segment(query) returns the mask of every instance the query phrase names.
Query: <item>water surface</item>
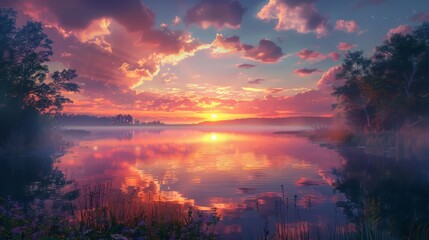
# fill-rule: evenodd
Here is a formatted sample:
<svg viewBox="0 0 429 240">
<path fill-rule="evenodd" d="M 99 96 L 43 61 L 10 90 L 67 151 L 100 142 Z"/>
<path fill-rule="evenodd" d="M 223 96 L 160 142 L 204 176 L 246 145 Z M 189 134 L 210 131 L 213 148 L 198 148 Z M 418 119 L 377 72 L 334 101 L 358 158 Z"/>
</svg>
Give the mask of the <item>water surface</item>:
<svg viewBox="0 0 429 240">
<path fill-rule="evenodd" d="M 234 239 L 247 238 L 256 238 L 267 231 L 274 233 L 279 224 L 279 212 L 288 213 L 281 220 L 291 228 L 304 224 L 311 229 L 323 226 L 339 230 L 349 227 L 342 211 L 336 203 L 344 199 L 343 195 L 333 190 L 333 185 L 336 179 L 333 175 L 333 169 L 340 167 L 343 158 L 335 151 L 293 134 L 273 134 L 271 129 L 260 128 L 243 130 L 195 129 L 190 128 L 178 129 L 133 128 L 119 127 L 117 128 L 87 128 L 90 133 L 69 138 L 74 144 L 60 160 L 58 168 L 81 184 L 91 184 L 103 182 L 112 182 L 113 187 L 125 191 L 130 187 L 138 187 L 142 192 L 150 193 L 153 198 L 175 203 L 191 205 L 202 210 L 208 210 L 216 208 L 222 220 L 218 230 L 224 238 Z M 281 201 L 286 209 L 280 210 Z"/>
</svg>

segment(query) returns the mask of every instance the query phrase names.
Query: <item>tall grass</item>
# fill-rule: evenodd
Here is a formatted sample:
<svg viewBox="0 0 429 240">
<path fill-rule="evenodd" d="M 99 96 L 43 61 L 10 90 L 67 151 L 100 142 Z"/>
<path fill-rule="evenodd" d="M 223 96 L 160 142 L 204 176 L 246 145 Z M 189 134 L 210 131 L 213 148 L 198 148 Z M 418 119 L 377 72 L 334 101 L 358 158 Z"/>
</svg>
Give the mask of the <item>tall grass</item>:
<svg viewBox="0 0 429 240">
<path fill-rule="evenodd" d="M 429 155 L 429 132 L 426 130 L 408 128 L 410 129 L 403 129 L 399 131 L 378 133 L 363 135 L 357 135 L 354 139 L 354 144 L 363 147 L 365 152 L 373 155 L 391 157 L 397 160 L 413 159 L 420 160 L 427 160 Z"/>
<path fill-rule="evenodd" d="M 301 218 L 302 210 L 311 212 L 311 197 L 308 196 L 306 209 L 300 208 L 297 204 L 297 195 L 293 196 L 292 200 L 285 196 L 284 189 L 282 185 L 282 195 L 275 201 L 275 219 L 271 223 L 269 218 L 261 219 L 264 217 L 258 212 L 263 212 L 264 205 L 256 203 L 256 210 L 259 215 L 259 232 L 255 239 L 264 240 L 392 240 L 425 240 L 429 239 L 429 226 L 419 225 L 415 226 L 410 223 L 408 235 L 398 236 L 393 233 L 380 228 L 376 220 L 372 219 L 367 219 L 358 224 L 344 223 L 346 225 L 324 225 L 320 223 L 309 222 Z M 271 229 L 270 224 L 274 226 L 274 231 Z"/>
<path fill-rule="evenodd" d="M 79 186 L 75 183 L 73 188 L 62 196 L 59 196 L 53 200 L 44 201 L 36 200 L 36 204 L 31 204 L 25 207 L 21 204 L 10 199 L 0 199 L 0 239 L 37 239 L 41 238 L 50 239 L 206 239 L 210 240 L 220 238 L 215 228 L 220 219 L 215 209 L 211 212 L 203 212 L 190 206 L 185 206 L 167 202 L 161 199 L 155 200 L 148 194 L 144 194 L 136 188 L 130 188 L 125 192 L 112 188 L 112 183 L 104 183 Z"/>
<path fill-rule="evenodd" d="M 84 185 L 79 189 L 80 195 L 75 201 L 75 212 L 80 229 L 87 232 L 88 236 L 95 237 L 99 237 L 111 235 L 115 233 L 131 237 L 144 237 L 148 239 L 217 239 L 216 226 L 220 219 L 215 210 L 210 213 L 200 211 L 192 207 L 172 202 L 167 202 L 159 196 L 157 200 L 149 193 L 145 193 L 134 187 L 130 187 L 124 192 L 117 189 L 113 189 L 111 183 L 103 183 L 94 185 Z"/>
</svg>

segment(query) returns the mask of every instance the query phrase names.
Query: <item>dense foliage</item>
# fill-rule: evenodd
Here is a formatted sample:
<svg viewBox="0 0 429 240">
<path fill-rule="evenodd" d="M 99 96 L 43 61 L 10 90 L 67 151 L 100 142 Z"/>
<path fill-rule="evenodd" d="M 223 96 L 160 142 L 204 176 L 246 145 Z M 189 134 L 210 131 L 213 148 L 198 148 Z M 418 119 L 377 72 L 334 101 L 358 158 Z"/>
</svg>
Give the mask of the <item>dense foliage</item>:
<svg viewBox="0 0 429 240">
<path fill-rule="evenodd" d="M 335 88 L 333 95 L 338 97 L 338 103 L 335 107 L 344 114 L 349 124 L 359 131 L 373 131 L 394 130 L 406 126 L 411 126 L 425 121 L 429 116 L 429 23 L 423 23 L 408 34 L 396 34 L 384 41 L 383 45 L 376 47 L 374 54 L 369 57 L 365 57 L 362 51 L 347 53 L 337 78 L 344 80 L 344 84 Z"/>
<path fill-rule="evenodd" d="M 50 62 L 50 58 L 53 54 L 52 46 L 52 42 L 43 31 L 42 24 L 37 22 L 28 22 L 21 27 L 17 27 L 16 20 L 17 14 L 15 10 L 11 9 L 0 9 L 0 124 L 0 144 L 4 145 L 6 140 L 8 142 L 12 135 L 21 135 L 26 142 L 37 142 L 37 139 L 45 139 L 48 137 L 45 133 L 41 134 L 42 130 L 46 132 L 48 119 L 46 116 L 62 110 L 64 103 L 68 103 L 72 102 L 61 93 L 64 91 L 79 92 L 79 85 L 70 81 L 77 77 L 76 70 L 66 69 L 60 71 L 56 71 L 50 75 L 47 63 Z"/>
<path fill-rule="evenodd" d="M 0 92 L 0 106 L 3 108 L 11 107 L 21 109 L 33 108 L 42 113 L 62 110 L 62 104 L 72 102 L 61 94 L 61 90 L 76 92 L 80 90 L 77 84 L 70 82 L 73 78 L 77 77 L 75 70 L 67 69 L 55 72 L 48 78 L 49 70 L 46 63 L 50 61 L 49 57 L 53 56 L 52 46 L 52 42 L 43 31 L 42 24 L 37 22 L 28 22 L 20 28 L 16 28 L 16 12 L 11 9 L 0 9 Z"/>
</svg>

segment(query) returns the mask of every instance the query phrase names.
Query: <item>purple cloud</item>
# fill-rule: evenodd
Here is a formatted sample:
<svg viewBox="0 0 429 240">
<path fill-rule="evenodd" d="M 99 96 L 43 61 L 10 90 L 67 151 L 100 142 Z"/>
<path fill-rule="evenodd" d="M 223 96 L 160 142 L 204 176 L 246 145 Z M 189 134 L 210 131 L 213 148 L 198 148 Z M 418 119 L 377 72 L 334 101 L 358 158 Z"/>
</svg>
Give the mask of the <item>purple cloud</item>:
<svg viewBox="0 0 429 240">
<path fill-rule="evenodd" d="M 236 66 L 239 68 L 246 69 L 250 69 L 255 67 L 257 66 L 253 64 L 243 63 L 245 64 L 240 64 Z"/>
<path fill-rule="evenodd" d="M 239 28 L 240 26 L 245 9 L 238 0 L 202 0 L 199 4 L 188 10 L 184 19 L 188 25 L 192 24 L 196 24 L 204 29 L 211 27 L 218 29 L 227 28 Z"/>
<path fill-rule="evenodd" d="M 298 69 L 294 70 L 294 73 L 302 77 L 304 77 L 310 75 L 314 73 L 321 73 L 319 72 L 321 71 L 316 68 L 310 68 L 312 69 L 306 68 L 300 68 L 302 69 Z"/>
<path fill-rule="evenodd" d="M 260 84 L 266 80 L 264 79 L 256 79 L 248 81 L 248 84 Z"/>
</svg>

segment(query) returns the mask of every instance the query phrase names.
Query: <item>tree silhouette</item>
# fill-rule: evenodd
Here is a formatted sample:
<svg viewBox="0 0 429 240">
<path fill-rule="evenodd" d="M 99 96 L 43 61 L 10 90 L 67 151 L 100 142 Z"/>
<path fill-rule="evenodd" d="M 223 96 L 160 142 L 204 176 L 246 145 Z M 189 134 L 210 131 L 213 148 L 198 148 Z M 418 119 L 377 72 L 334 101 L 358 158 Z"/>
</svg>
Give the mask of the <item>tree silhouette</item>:
<svg viewBox="0 0 429 240">
<path fill-rule="evenodd" d="M 350 124 L 359 130 L 374 130 L 378 131 L 396 129 L 406 125 L 411 126 L 429 117 L 429 67 L 429 23 L 424 23 L 409 34 L 396 34 L 384 41 L 383 45 L 377 47 L 374 54 L 368 58 L 364 56 L 363 52 L 350 52 L 346 54 L 342 69 L 336 78 L 345 79 L 345 84 L 335 88 L 333 95 L 337 96 L 339 101 L 337 108 L 342 110 Z"/>
<path fill-rule="evenodd" d="M 40 113 L 49 113 L 61 111 L 64 103 L 71 103 L 71 100 L 62 95 L 61 91 L 79 92 L 79 88 L 77 84 L 70 81 L 77 77 L 76 71 L 69 69 L 54 72 L 51 76 L 48 76 L 49 70 L 46 64 L 50 61 L 50 57 L 53 55 L 52 42 L 43 31 L 42 24 L 38 22 L 28 22 L 20 28 L 16 28 L 16 11 L 12 9 L 0 9 L 0 107 L 9 111 L 13 110 L 23 111 L 27 109 L 33 109 Z"/>
</svg>

